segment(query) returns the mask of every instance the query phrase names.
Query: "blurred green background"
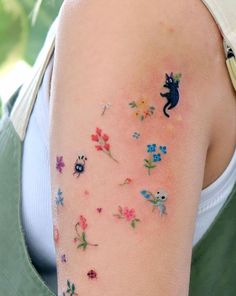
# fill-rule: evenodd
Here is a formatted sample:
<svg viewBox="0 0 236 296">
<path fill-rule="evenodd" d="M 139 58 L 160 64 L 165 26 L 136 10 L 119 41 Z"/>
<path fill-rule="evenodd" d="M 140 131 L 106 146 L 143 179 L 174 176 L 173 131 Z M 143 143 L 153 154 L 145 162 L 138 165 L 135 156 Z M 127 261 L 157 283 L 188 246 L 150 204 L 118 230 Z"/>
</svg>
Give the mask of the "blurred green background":
<svg viewBox="0 0 236 296">
<path fill-rule="evenodd" d="M 52 23 L 57 16 L 63 0 L 0 0 L 0 97 L 4 103 L 12 93 L 24 80 L 26 76 L 30 74 L 30 69 L 34 62 L 42 46 L 49 28 Z"/>
</svg>

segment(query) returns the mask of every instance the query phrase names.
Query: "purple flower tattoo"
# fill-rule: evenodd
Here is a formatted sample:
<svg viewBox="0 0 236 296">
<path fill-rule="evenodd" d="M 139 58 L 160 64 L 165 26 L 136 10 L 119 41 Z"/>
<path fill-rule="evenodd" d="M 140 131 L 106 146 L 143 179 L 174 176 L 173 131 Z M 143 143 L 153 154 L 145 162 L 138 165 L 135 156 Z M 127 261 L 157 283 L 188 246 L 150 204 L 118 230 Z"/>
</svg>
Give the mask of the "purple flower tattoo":
<svg viewBox="0 0 236 296">
<path fill-rule="evenodd" d="M 57 156 L 56 159 L 56 169 L 60 172 L 58 173 L 62 173 L 62 170 L 65 166 L 65 164 L 63 160 L 63 156 Z"/>
</svg>

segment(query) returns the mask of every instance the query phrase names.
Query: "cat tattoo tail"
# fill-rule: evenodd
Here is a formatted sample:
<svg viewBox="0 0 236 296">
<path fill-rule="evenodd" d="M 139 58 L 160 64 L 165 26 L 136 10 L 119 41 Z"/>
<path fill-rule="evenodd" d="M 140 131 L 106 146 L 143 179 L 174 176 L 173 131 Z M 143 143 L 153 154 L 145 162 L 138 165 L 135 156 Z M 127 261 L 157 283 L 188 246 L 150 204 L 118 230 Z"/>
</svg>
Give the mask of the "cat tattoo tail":
<svg viewBox="0 0 236 296">
<path fill-rule="evenodd" d="M 181 75 L 180 73 L 176 74 L 171 73 L 170 75 L 166 74 L 166 79 L 164 84 L 163 87 L 167 88 L 169 91 L 165 93 L 160 93 L 161 96 L 167 99 L 167 103 L 164 106 L 163 111 L 165 115 L 165 116 L 169 118 L 171 116 L 166 112 L 176 107 L 179 101 L 179 86 Z"/>
</svg>

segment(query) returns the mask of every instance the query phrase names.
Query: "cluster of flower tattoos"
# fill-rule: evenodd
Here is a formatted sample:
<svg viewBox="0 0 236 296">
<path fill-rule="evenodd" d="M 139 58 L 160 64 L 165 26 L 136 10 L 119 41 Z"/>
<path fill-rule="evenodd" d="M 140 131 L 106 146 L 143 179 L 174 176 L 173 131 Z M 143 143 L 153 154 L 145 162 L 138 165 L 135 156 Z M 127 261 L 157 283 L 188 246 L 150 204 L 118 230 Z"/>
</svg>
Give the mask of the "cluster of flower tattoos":
<svg viewBox="0 0 236 296">
<path fill-rule="evenodd" d="M 179 86 L 181 74 L 175 74 L 171 73 L 170 75 L 166 74 L 166 79 L 163 87 L 168 89 L 168 92 L 164 93 L 160 93 L 161 97 L 165 98 L 167 101 L 163 108 L 164 115 L 168 118 L 170 117 L 169 112 L 172 109 L 179 103 Z M 143 167 L 147 172 L 148 176 L 151 176 L 152 171 L 157 168 L 160 162 L 166 157 L 168 150 L 166 145 L 159 145 L 155 143 L 146 144 L 146 153 L 147 155 L 144 159 Z M 167 215 L 166 205 L 165 204 L 168 198 L 168 193 L 164 190 L 159 188 L 154 191 L 147 189 L 141 189 L 137 194 L 150 204 L 152 205 L 152 212 L 157 210 L 160 216 Z M 80 215 L 74 227 L 74 242 L 76 245 L 77 249 L 84 251 L 90 248 L 100 247 L 97 243 L 91 242 L 87 235 L 88 223 L 84 215 Z M 99 152 L 101 152 L 118 164 L 119 162 L 113 155 L 110 142 L 110 138 L 102 129 L 97 127 L 95 131 L 91 136 L 91 140 L 95 145 L 95 149 Z M 154 116 L 156 110 L 155 106 L 149 104 L 147 100 L 143 99 L 130 101 L 129 107 L 133 109 L 135 117 L 142 121 Z M 137 214 L 136 209 L 118 205 L 117 211 L 112 214 L 118 221 L 122 220 L 130 225 L 134 230 L 142 221 Z M 74 163 L 72 176 L 78 178 L 86 172 L 86 166 L 88 159 L 86 155 L 78 155 Z M 67 280 L 67 287 L 62 296 L 77 296 L 79 295 L 74 284 Z M 55 195 L 55 203 L 58 209 L 64 206 L 64 195 L 62 189 L 58 188 Z M 63 156 L 56 156 L 56 169 L 60 175 L 66 167 Z M 130 186 L 136 181 L 129 177 L 128 177 L 116 185 L 124 187 Z M 86 274 L 88 279 L 92 280 L 98 277 L 97 272 L 93 269 L 89 269 Z M 101 116 L 104 116 L 107 110 L 111 108 L 111 103 L 104 103 L 102 106 Z M 59 233 L 58 228 L 54 225 L 54 239 L 57 243 L 59 239 Z M 141 137 L 141 133 L 136 131 L 132 133 L 132 138 L 138 141 Z M 61 263 L 65 264 L 68 260 L 66 254 L 61 254 Z M 103 208 L 96 208 L 97 214 L 102 214 Z M 83 194 L 87 196 L 91 193 L 86 189 Z"/>
</svg>

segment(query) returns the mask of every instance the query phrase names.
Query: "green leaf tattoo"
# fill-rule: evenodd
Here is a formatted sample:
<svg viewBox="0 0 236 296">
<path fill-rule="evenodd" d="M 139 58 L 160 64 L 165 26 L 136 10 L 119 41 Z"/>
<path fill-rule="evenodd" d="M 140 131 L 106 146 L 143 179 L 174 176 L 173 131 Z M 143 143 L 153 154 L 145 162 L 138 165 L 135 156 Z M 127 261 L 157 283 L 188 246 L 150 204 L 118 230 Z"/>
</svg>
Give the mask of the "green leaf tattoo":
<svg viewBox="0 0 236 296">
<path fill-rule="evenodd" d="M 76 289 L 74 283 L 71 283 L 68 279 L 67 281 L 67 285 L 66 292 L 63 292 L 63 296 L 79 296 L 79 295 L 76 291 Z"/>
<path fill-rule="evenodd" d="M 151 156 L 149 159 L 144 159 L 144 165 L 148 170 L 148 175 L 151 175 L 151 169 L 157 168 L 156 167 L 156 166 Z"/>
<path fill-rule="evenodd" d="M 84 250 L 89 246 L 98 246 L 98 244 L 93 244 L 87 241 L 86 234 L 85 230 L 86 230 L 88 226 L 86 218 L 84 216 L 80 215 L 79 221 L 75 226 L 76 237 L 74 239 L 75 244 L 77 241 L 78 243 L 77 248 L 80 249 L 80 248 Z"/>
</svg>

